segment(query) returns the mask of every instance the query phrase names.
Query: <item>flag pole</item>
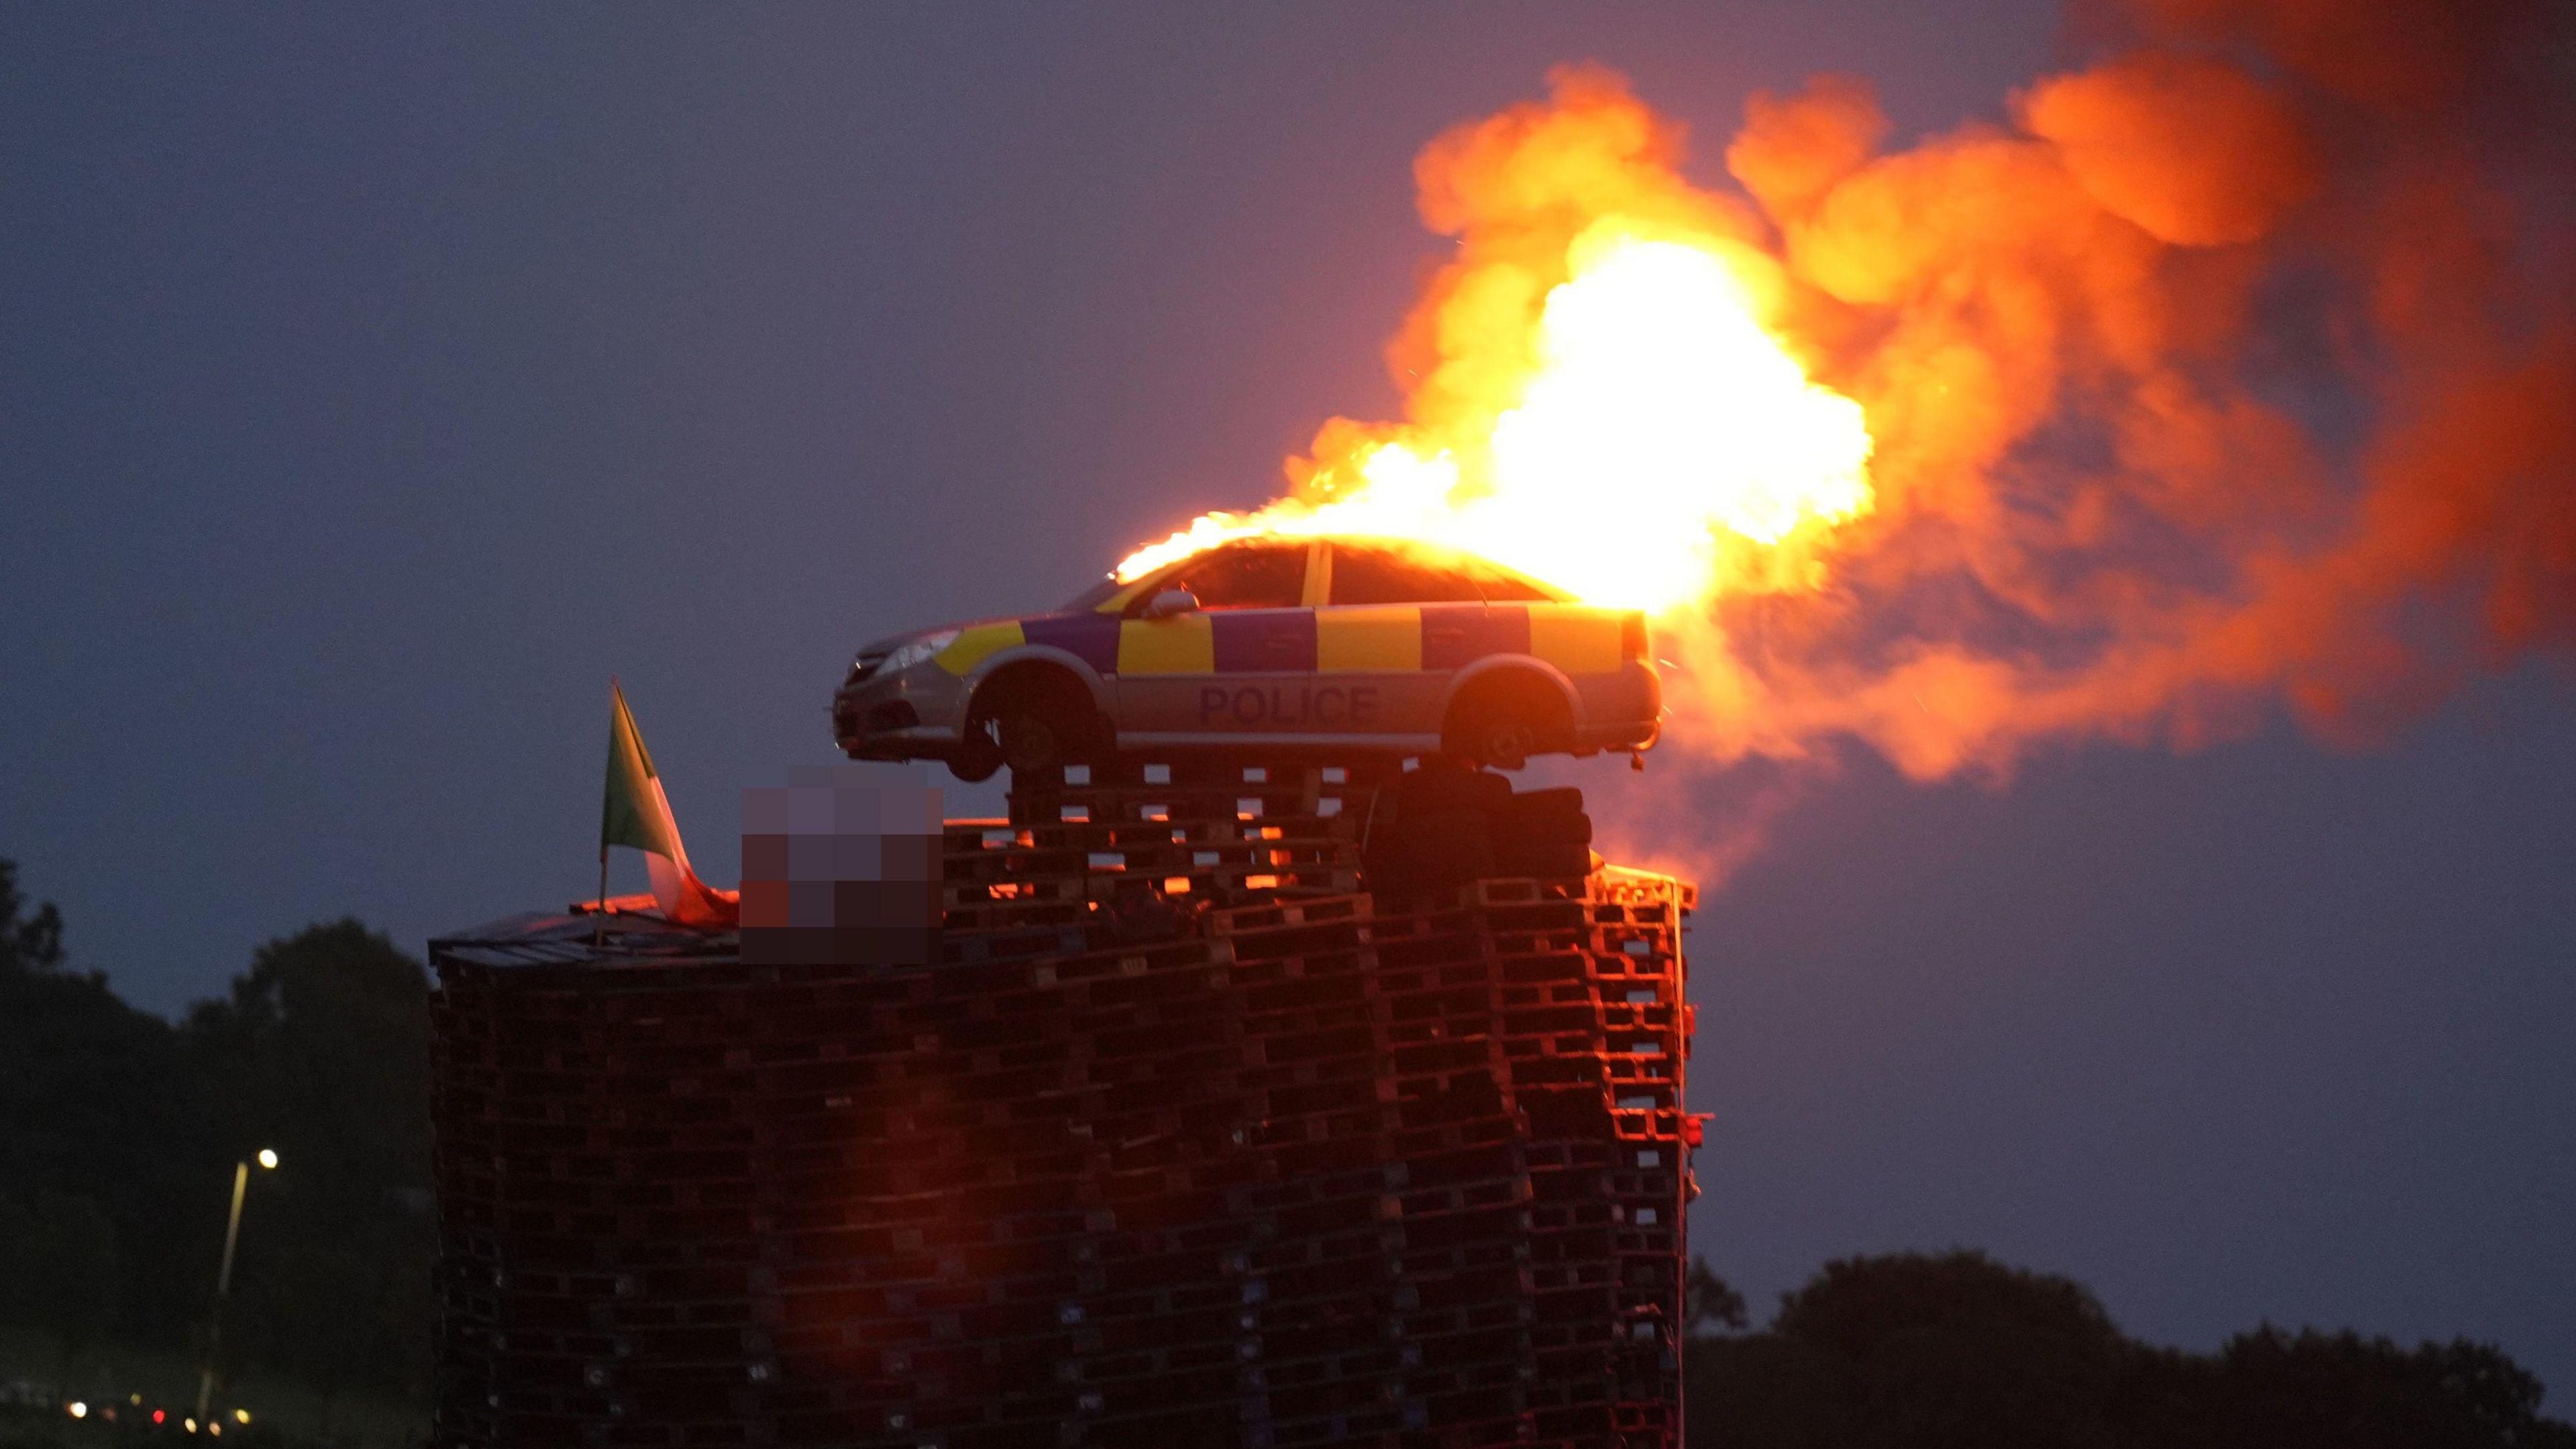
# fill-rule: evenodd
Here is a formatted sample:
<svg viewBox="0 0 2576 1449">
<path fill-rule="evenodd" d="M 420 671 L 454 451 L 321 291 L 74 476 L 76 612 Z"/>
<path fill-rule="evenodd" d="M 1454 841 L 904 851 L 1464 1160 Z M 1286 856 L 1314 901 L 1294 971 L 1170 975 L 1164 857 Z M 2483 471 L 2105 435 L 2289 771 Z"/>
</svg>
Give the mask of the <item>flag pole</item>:
<svg viewBox="0 0 2576 1449">
<path fill-rule="evenodd" d="M 607 913 L 608 844 L 604 826 L 599 848 L 599 889 L 594 918 L 594 950 L 604 946 L 605 921 Z M 614 736 L 617 705 L 620 693 L 617 677 L 612 674 L 612 736 Z"/>
</svg>

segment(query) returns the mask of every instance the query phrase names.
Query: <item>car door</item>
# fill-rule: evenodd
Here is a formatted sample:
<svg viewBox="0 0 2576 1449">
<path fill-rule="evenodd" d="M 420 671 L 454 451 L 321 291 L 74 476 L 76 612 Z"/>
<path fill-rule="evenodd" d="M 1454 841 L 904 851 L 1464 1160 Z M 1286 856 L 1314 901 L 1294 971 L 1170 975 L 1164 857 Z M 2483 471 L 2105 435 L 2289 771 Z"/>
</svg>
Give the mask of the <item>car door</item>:
<svg viewBox="0 0 2576 1449">
<path fill-rule="evenodd" d="M 1450 679 L 1464 666 L 1490 653 L 1528 651 L 1528 619 L 1525 605 L 1488 605 L 1474 578 L 1425 551 L 1363 542 L 1335 541 L 1331 546 L 1326 604 L 1318 610 L 1317 701 L 1337 714 L 1332 730 L 1346 735 L 1436 738 L 1441 728 L 1440 711 Z"/>
<path fill-rule="evenodd" d="M 1301 539 L 1257 539 L 1221 546 L 1192 558 L 1140 595 L 1121 622 L 1114 696 L 1121 737 L 1170 738 L 1179 736 L 1294 734 L 1307 726 L 1315 660 L 1315 613 L 1305 602 L 1311 544 Z M 1177 588 L 1197 596 L 1198 609 L 1160 619 L 1144 617 L 1153 597 Z"/>
</svg>

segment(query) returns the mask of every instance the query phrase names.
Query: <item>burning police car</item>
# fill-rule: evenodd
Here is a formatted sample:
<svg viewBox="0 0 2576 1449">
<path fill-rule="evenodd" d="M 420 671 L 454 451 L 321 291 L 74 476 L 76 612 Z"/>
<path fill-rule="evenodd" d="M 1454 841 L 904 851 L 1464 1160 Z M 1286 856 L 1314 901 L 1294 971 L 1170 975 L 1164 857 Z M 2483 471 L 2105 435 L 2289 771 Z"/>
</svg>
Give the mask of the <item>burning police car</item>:
<svg viewBox="0 0 2576 1449">
<path fill-rule="evenodd" d="M 959 625 L 880 641 L 863 649 L 833 701 L 836 742 L 854 760 L 941 759 L 963 780 L 984 780 L 1005 764 L 1022 773 L 1126 752 L 1245 747 L 1430 755 L 1516 770 L 1533 754 L 1644 750 L 1659 736 L 1660 693 L 1642 612 L 1591 606 L 1487 561 L 1392 539 L 1263 537 L 1220 544 L 1123 583 L 1108 578 L 1053 613 Z"/>
</svg>

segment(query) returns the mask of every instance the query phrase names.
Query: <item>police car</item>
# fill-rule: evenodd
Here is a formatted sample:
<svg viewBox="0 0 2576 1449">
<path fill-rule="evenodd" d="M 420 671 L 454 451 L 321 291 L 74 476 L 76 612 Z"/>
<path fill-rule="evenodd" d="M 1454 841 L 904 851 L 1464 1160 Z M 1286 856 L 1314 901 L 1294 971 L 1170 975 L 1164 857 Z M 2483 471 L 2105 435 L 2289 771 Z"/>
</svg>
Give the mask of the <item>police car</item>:
<svg viewBox="0 0 2576 1449">
<path fill-rule="evenodd" d="M 880 641 L 863 649 L 833 701 L 836 742 L 854 760 L 943 760 L 962 780 L 984 780 L 1005 764 L 1022 774 L 1129 753 L 1231 748 L 1429 756 L 1516 770 L 1533 754 L 1644 750 L 1659 736 L 1660 693 L 1641 612 L 1591 606 L 1486 560 L 1389 539 L 1260 537 L 1218 545 L 1129 582 L 1106 579 L 1053 613 L 957 625 Z"/>
</svg>

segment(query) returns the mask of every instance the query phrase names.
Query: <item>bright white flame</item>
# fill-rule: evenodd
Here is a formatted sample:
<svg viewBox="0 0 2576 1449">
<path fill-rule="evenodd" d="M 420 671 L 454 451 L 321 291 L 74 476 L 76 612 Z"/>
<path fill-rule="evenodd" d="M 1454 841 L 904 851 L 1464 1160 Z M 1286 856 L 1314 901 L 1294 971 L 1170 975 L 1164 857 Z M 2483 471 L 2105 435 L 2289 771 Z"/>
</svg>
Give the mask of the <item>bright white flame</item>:
<svg viewBox="0 0 2576 1449">
<path fill-rule="evenodd" d="M 1621 241 L 1548 296 L 1539 328 L 1540 369 L 1518 406 L 1499 418 L 1493 434 L 1493 492 L 1468 509 L 1477 549 L 1553 580 L 1590 600 L 1653 607 L 1703 598 L 1714 589 L 1723 535 L 1776 545 L 1805 520 L 1851 518 L 1871 502 L 1865 467 L 1872 446 L 1858 403 L 1817 385 L 1762 327 L 1748 287 L 1717 253 L 1675 242 Z"/>
<path fill-rule="evenodd" d="M 1570 278 L 1550 291 L 1535 322 L 1531 366 L 1482 436 L 1439 438 L 1414 429 L 1372 444 L 1340 468 L 1335 495 L 1319 504 L 1287 499 L 1251 515 L 1210 514 L 1169 539 L 1131 554 L 1116 571 L 1123 582 L 1233 537 L 1335 533 L 1406 537 L 1486 556 L 1598 603 L 1663 610 L 1701 602 L 1725 588 L 1729 547 L 1780 544 L 1806 525 L 1839 523 L 1868 510 L 1874 500 L 1866 469 L 1873 445 L 1858 403 L 1818 384 L 1766 329 L 1751 256 L 1724 243 L 1642 239 L 1608 223 L 1578 238 L 1568 253 Z"/>
</svg>

